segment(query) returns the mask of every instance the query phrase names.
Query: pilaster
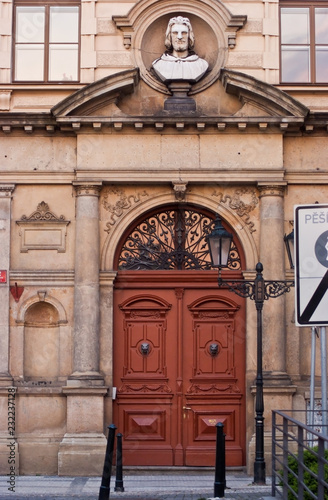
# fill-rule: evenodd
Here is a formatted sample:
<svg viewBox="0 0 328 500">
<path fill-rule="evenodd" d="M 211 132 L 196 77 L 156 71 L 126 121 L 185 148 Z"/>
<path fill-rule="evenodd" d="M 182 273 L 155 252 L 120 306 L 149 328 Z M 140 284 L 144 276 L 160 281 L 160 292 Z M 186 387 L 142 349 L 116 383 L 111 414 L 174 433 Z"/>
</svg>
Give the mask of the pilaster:
<svg viewBox="0 0 328 500">
<path fill-rule="evenodd" d="M 9 284 L 10 260 L 11 216 L 11 206 L 12 194 L 15 188 L 15 184 L 0 184 L 0 231 L 1 235 L 0 256 L 0 269 L 2 272 L 0 284 L 0 329 L 1 333 L 0 338 L 0 387 L 10 385 L 12 379 L 9 372 L 9 295 L 10 291 Z"/>
</svg>

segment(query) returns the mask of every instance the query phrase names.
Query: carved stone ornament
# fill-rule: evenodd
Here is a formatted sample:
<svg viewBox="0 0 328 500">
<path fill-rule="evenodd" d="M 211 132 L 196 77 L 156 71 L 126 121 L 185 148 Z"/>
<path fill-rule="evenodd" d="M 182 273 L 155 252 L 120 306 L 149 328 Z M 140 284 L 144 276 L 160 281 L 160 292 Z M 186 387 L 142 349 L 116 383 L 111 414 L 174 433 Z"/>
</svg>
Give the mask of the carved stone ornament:
<svg viewBox="0 0 328 500">
<path fill-rule="evenodd" d="M 110 232 L 111 228 L 116 222 L 119 217 L 120 217 L 134 205 L 140 202 L 142 197 L 148 197 L 149 195 L 145 190 L 140 193 L 139 192 L 129 195 L 127 195 L 123 189 L 117 188 L 108 188 L 104 190 L 104 194 L 101 202 L 106 211 L 110 212 L 110 218 L 106 225 L 107 229 L 105 230 L 108 234 Z M 108 201 L 110 198 L 111 202 Z"/>
<path fill-rule="evenodd" d="M 233 195 L 225 195 L 221 192 L 213 191 L 215 192 L 211 195 L 220 198 L 219 204 L 227 204 L 239 217 L 243 218 L 246 224 L 249 225 L 249 229 L 251 233 L 255 232 L 254 224 L 255 223 L 251 222 L 249 214 L 255 209 L 259 202 L 255 189 L 247 188 L 242 188 L 234 191 Z"/>
<path fill-rule="evenodd" d="M 30 216 L 23 215 L 21 219 L 21 221 L 30 221 L 28 222 L 37 221 L 65 221 L 65 217 L 62 215 L 58 217 L 54 213 L 50 211 L 49 206 L 48 204 L 43 201 L 37 205 L 37 210 L 33 212 Z"/>
<path fill-rule="evenodd" d="M 21 240 L 21 245 L 20 252 L 25 253 L 31 250 L 56 250 L 60 253 L 64 253 L 66 250 L 66 244 L 67 226 L 71 222 L 65 219 L 64 215 L 57 216 L 49 209 L 49 205 L 43 201 L 37 205 L 37 209 L 29 216 L 23 215 L 21 219 L 16 222 L 20 229 L 19 233 Z"/>
<path fill-rule="evenodd" d="M 196 83 L 204 76 L 208 69 L 208 64 L 206 60 L 201 58 L 196 54 L 192 52 L 195 38 L 190 20 L 182 16 L 178 16 L 170 19 L 166 30 L 165 39 L 165 44 L 167 51 L 162 54 L 160 58 L 156 59 L 152 64 L 152 68 L 157 76 L 164 84 L 168 84 L 173 81 L 180 80 L 184 80 L 192 83 Z"/>
<path fill-rule="evenodd" d="M 113 21 L 118 29 L 122 31 L 122 43 L 130 51 L 133 64 L 139 68 L 141 78 L 154 89 L 167 95 L 171 94 L 167 82 L 181 75 L 184 81 L 192 81 L 192 88 L 189 93 L 189 97 L 207 88 L 218 79 L 222 67 L 225 67 L 228 57 L 228 50 L 236 45 L 236 32 L 245 25 L 248 16 L 239 14 L 235 15 L 230 12 L 224 2 L 216 0 L 207 0 L 203 2 L 196 0 L 181 0 L 177 5 L 168 0 L 157 2 L 152 0 L 144 0 L 140 2 L 136 2 L 128 13 L 122 16 L 113 15 Z M 187 54 L 190 60 L 171 61 L 170 57 L 162 59 L 163 49 L 163 35 L 168 25 L 169 20 L 176 16 L 189 19 L 196 37 L 194 50 L 196 54 Z M 189 74 L 189 67 L 194 68 Z M 180 60 L 186 56 L 180 56 Z"/>
<path fill-rule="evenodd" d="M 184 201 L 185 199 L 186 194 L 187 190 L 187 184 L 189 183 L 183 182 L 176 182 L 174 183 L 173 184 L 173 188 L 175 195 L 176 200 L 179 201 Z"/>
<path fill-rule="evenodd" d="M 285 189 L 285 185 L 261 185 L 263 186 L 259 186 L 260 197 L 271 196 L 276 196 L 283 197 L 284 195 Z"/>
</svg>

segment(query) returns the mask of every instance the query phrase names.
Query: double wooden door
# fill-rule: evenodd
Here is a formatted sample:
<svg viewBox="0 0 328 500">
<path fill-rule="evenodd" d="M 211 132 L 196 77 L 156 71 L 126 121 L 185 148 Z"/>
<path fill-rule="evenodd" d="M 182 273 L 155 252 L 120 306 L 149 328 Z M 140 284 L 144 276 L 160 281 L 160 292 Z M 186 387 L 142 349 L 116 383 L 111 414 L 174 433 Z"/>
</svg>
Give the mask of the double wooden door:
<svg viewBox="0 0 328 500">
<path fill-rule="evenodd" d="M 245 313 L 243 300 L 217 288 L 217 273 L 202 271 L 147 271 L 141 272 L 119 273 L 115 287 L 114 304 L 114 385 L 117 389 L 114 405 L 114 423 L 123 435 L 124 463 L 128 465 L 165 465 L 214 466 L 215 460 L 216 424 L 222 421 L 226 438 L 226 464 L 230 466 L 245 465 Z"/>
</svg>

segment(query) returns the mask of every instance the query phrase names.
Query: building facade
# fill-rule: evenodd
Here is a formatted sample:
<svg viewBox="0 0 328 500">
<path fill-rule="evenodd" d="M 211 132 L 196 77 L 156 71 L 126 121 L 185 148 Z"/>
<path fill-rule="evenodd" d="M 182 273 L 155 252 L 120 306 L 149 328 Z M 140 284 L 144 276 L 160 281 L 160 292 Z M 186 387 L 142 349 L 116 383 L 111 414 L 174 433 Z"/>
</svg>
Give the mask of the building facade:
<svg viewBox="0 0 328 500">
<path fill-rule="evenodd" d="M 207 239 L 217 213 L 233 236 L 233 251 L 223 277 L 254 279 L 257 261 L 263 262 L 265 279 L 293 279 L 282 238 L 293 229 L 293 205 L 327 201 L 328 5 L 323 1 L 265 0 L 242 1 L 196 0 L 140 0 L 136 2 L 105 0 L 1 0 L 0 115 L 0 273 L 1 321 L 0 378 L 1 414 L 0 453 L 1 473 L 79 475 L 101 475 L 108 425 L 114 423 L 123 436 L 125 465 L 214 465 L 215 423 L 225 423 L 228 466 L 253 466 L 255 450 L 254 407 L 256 364 L 256 310 L 253 303 L 217 286 L 218 271 L 211 268 Z M 263 350 L 266 461 L 270 463 L 271 409 L 306 409 L 309 396 L 310 330 L 294 326 L 294 292 L 264 303 Z M 152 64 L 164 53 L 168 21 L 178 16 L 189 19 L 195 39 L 191 60 L 206 61 L 208 70 L 200 76 L 158 77 Z M 178 57 L 172 65 L 187 64 Z"/>
</svg>

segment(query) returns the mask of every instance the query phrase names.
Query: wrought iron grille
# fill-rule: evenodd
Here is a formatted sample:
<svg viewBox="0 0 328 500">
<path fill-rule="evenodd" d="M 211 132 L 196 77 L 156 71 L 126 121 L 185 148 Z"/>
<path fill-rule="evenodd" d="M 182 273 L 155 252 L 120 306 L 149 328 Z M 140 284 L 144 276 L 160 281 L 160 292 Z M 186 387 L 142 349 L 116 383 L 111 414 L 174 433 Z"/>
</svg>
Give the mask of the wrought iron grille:
<svg viewBox="0 0 328 500">
<path fill-rule="evenodd" d="M 191 209 L 179 208 L 173 209 L 168 209 L 150 216 L 133 229 L 126 239 L 122 247 L 119 259 L 118 268 L 122 270 L 208 270 L 212 268 L 210 255 L 206 237 L 212 230 L 214 226 L 214 220 L 206 215 Z M 240 257 L 236 247 L 233 242 L 228 265 L 230 269 L 237 270 L 241 269 Z"/>
</svg>

